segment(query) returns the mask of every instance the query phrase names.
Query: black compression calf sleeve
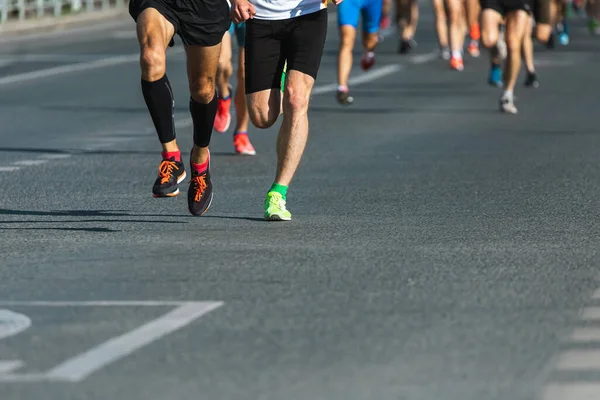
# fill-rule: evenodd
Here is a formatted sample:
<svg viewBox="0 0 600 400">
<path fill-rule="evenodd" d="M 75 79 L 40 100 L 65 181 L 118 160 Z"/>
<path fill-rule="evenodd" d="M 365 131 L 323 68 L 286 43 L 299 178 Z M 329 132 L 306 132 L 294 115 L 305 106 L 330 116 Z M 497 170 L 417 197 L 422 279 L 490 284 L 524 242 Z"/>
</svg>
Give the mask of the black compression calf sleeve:
<svg viewBox="0 0 600 400">
<path fill-rule="evenodd" d="M 165 74 L 161 79 L 153 82 L 149 82 L 142 79 L 141 83 L 143 95 L 159 138 L 161 143 L 171 142 L 176 139 L 174 124 L 174 101 L 170 82 Z"/>
<path fill-rule="evenodd" d="M 197 147 L 208 147 L 211 138 L 215 116 L 217 111 L 217 96 L 216 92 L 213 98 L 208 104 L 201 104 L 190 98 L 190 112 L 193 120 L 194 136 L 194 142 Z"/>
</svg>

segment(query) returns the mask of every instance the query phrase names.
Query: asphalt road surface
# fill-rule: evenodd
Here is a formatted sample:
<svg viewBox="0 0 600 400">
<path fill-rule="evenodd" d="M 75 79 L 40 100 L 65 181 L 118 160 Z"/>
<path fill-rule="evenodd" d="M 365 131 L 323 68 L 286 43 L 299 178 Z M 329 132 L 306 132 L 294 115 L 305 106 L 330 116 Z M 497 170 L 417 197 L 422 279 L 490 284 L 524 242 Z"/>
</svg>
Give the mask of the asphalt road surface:
<svg viewBox="0 0 600 400">
<path fill-rule="evenodd" d="M 571 45 L 551 51 L 537 47 L 539 90 L 517 87 L 519 116 L 502 115 L 496 110 L 500 91 L 486 85 L 488 58 L 467 59 L 465 72 L 453 72 L 436 56 L 431 11 L 424 8 L 414 55 L 398 56 L 393 31 L 380 46 L 376 67 L 371 72 L 353 71 L 354 105 L 344 108 L 334 100 L 337 33 L 332 22 L 310 112 L 311 134 L 303 162 L 287 198 L 295 219 L 289 223 L 262 222 L 263 198 L 274 176 L 276 129 L 249 132 L 259 155 L 241 158 L 232 154 L 231 134 L 214 134 L 212 146 L 215 201 L 205 218 L 188 216 L 185 194 L 174 199 L 152 199 L 151 190 L 160 158 L 159 148 L 141 95 L 134 28 L 129 18 L 57 34 L 3 40 L 0 46 L 0 398 L 4 400 L 367 400 L 587 400 L 600 398 L 600 328 L 599 253 L 600 146 L 599 103 L 600 40 L 588 36 L 581 19 L 574 22 Z M 187 158 L 192 141 L 188 116 L 184 59 L 179 42 L 169 55 L 169 75 L 176 94 L 178 137 Z"/>
</svg>

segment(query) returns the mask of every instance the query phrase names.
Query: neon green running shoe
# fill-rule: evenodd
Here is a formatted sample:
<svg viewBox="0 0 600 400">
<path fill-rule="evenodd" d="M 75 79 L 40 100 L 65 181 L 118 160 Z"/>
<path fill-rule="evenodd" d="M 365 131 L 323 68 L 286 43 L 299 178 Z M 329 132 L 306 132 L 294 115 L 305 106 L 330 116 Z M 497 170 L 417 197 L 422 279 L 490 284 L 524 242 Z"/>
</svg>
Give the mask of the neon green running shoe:
<svg viewBox="0 0 600 400">
<path fill-rule="evenodd" d="M 272 221 L 287 221 L 291 220 L 291 214 L 286 208 L 286 201 L 282 197 L 280 193 L 271 191 L 267 193 L 265 203 L 265 212 L 264 216 L 265 220 Z"/>
<path fill-rule="evenodd" d="M 281 83 L 280 88 L 281 86 L 281 92 L 283 93 L 285 89 L 285 84 L 287 68 L 287 61 L 286 59 L 284 66 L 281 78 Z"/>
</svg>

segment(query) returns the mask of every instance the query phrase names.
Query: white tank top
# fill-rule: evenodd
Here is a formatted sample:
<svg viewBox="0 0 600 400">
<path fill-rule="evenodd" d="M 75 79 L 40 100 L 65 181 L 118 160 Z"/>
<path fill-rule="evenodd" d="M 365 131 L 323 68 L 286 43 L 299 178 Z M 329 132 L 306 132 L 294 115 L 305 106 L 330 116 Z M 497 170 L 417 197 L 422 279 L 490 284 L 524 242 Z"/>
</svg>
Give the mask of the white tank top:
<svg viewBox="0 0 600 400">
<path fill-rule="evenodd" d="M 256 14 L 254 18 L 262 20 L 280 20 L 289 19 L 312 13 L 327 8 L 327 0 L 250 0 L 256 10 Z"/>
</svg>

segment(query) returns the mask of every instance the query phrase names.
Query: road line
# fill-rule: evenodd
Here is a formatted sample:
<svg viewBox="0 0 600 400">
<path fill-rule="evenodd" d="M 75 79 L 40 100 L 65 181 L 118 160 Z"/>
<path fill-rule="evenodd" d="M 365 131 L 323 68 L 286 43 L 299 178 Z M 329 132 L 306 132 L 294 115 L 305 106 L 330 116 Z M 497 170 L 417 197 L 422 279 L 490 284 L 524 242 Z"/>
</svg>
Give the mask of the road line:
<svg viewBox="0 0 600 400">
<path fill-rule="evenodd" d="M 574 330 L 568 340 L 575 343 L 600 342 L 600 327 L 587 327 L 583 328 L 577 328 Z"/>
<path fill-rule="evenodd" d="M 31 306 L 36 307 L 40 306 L 47 307 L 71 307 L 75 306 L 94 307 L 111 307 L 132 306 L 141 307 L 172 306 L 180 306 L 194 302 L 182 301 L 121 301 L 119 300 L 115 301 L 109 300 L 107 301 L 0 301 L 0 306 L 6 307 L 21 306 Z"/>
<path fill-rule="evenodd" d="M 5 167 L 0 167 L 0 172 L 10 172 L 17 171 L 21 168 L 20 167 L 12 166 L 3 166 Z"/>
<path fill-rule="evenodd" d="M 31 326 L 31 322 L 30 318 L 23 314 L 18 313 L 8 310 L 4 309 L 0 309 L 0 340 L 12 336 L 14 336 L 26 330 Z"/>
<path fill-rule="evenodd" d="M 410 56 L 408 60 L 411 64 L 422 64 L 436 59 L 439 57 L 438 52 L 439 51 L 435 51 L 430 53 L 411 56 Z"/>
<path fill-rule="evenodd" d="M 596 371 L 600 370 L 600 350 L 587 349 L 583 350 L 567 350 L 560 354 L 559 353 L 556 369 L 564 371 L 578 371 L 582 370 L 591 371 Z"/>
<path fill-rule="evenodd" d="M 582 382 L 580 383 L 554 383 L 550 384 L 544 389 L 543 393 L 540 397 L 540 400 L 597 400 L 600 396 L 600 383 L 588 383 Z"/>
<path fill-rule="evenodd" d="M 584 309 L 583 310 L 581 314 L 581 319 L 587 321 L 596 321 L 600 320 L 600 307 L 588 307 Z"/>
<path fill-rule="evenodd" d="M 135 53 L 133 54 L 117 56 L 94 61 L 72 64 L 44 69 L 23 73 L 6 76 L 0 79 L 0 85 L 15 83 L 64 74 L 95 69 L 106 67 L 114 66 L 127 63 L 139 61 L 139 53 Z M 182 47 L 178 47 L 170 50 L 169 54 L 176 54 L 184 51 Z"/>
<path fill-rule="evenodd" d="M 21 55 L 0 55 L 0 63 L 8 63 L 27 62 L 31 63 L 38 62 L 69 62 L 73 63 L 94 61 L 102 59 L 111 58 L 121 56 L 118 54 L 25 54 Z"/>
<path fill-rule="evenodd" d="M 60 153 L 56 154 L 44 154 L 39 157 L 41 157 L 50 160 L 54 160 L 70 158 L 73 155 L 69 154 L 63 154 Z"/>
<path fill-rule="evenodd" d="M 108 341 L 49 370 L 45 375 L 50 379 L 59 379 L 74 382 L 81 381 L 98 370 L 165 336 L 182 328 L 198 318 L 221 306 L 223 302 L 191 302 L 182 305 L 165 315 L 129 332 Z"/>
<path fill-rule="evenodd" d="M 392 74 L 401 70 L 403 66 L 399 65 L 386 65 L 388 66 L 381 67 L 349 79 L 348 84 L 355 86 L 378 79 L 384 76 Z M 318 95 L 331 92 L 335 92 L 338 86 L 335 82 L 331 84 L 323 85 L 314 88 L 312 92 L 313 95 Z"/>
<path fill-rule="evenodd" d="M 7 374 L 12 372 L 24 366 L 25 365 L 23 361 L 19 360 L 0 360 L 0 374 Z"/>
<path fill-rule="evenodd" d="M 39 159 L 35 160 L 22 160 L 13 162 L 14 165 L 23 166 L 32 166 L 41 165 L 48 162 L 48 160 L 46 159 Z"/>
</svg>

